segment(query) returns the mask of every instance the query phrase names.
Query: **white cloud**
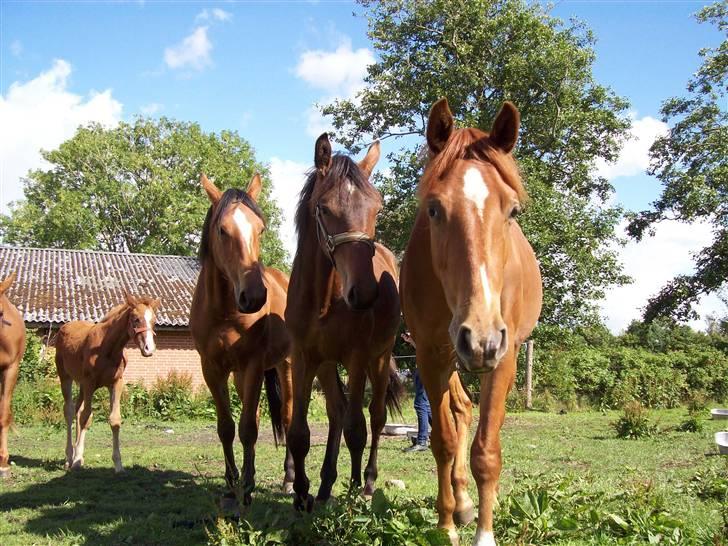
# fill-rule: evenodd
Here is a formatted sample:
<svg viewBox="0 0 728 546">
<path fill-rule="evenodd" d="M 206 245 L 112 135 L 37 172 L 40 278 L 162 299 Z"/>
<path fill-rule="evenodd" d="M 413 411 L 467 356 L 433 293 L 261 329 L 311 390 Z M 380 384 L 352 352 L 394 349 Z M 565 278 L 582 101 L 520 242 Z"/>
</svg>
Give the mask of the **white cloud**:
<svg viewBox="0 0 728 546">
<path fill-rule="evenodd" d="M 323 91 L 327 94 L 318 101 L 322 103 L 327 103 L 337 99 L 354 99 L 356 95 L 364 86 L 364 79 L 367 74 L 367 67 L 375 62 L 374 54 L 367 48 L 352 49 L 351 41 L 344 37 L 334 51 L 314 50 L 304 51 L 299 58 L 295 71 L 296 76 L 304 81 L 313 88 Z M 316 137 L 322 133 L 331 129 L 331 124 L 320 113 L 315 104 L 306 109 L 305 115 L 307 122 L 307 132 L 311 137 Z"/>
<path fill-rule="evenodd" d="M 71 65 L 63 60 L 55 60 L 51 68 L 28 82 L 13 82 L 5 95 L 0 97 L 0 208 L 5 208 L 8 202 L 23 197 L 21 178 L 27 174 L 28 170 L 42 167 L 45 163 L 38 152 L 42 149 L 53 149 L 72 136 L 78 127 L 93 121 L 108 126 L 115 126 L 121 118 L 122 104 L 113 98 L 110 88 L 100 93 L 92 91 L 85 96 L 74 94 L 67 89 L 69 77 L 72 71 Z"/>
<path fill-rule="evenodd" d="M 649 165 L 649 149 L 656 138 L 667 133 L 669 127 L 665 123 L 649 116 L 641 118 L 632 115 L 632 125 L 629 136 L 624 143 L 617 159 L 614 163 L 608 163 L 602 159 L 598 160 L 596 166 L 598 174 L 609 180 L 622 176 L 632 176 L 645 173 Z"/>
<path fill-rule="evenodd" d="M 712 240 L 711 224 L 705 222 L 689 224 L 672 221 L 665 221 L 656 225 L 656 231 L 654 237 L 646 237 L 639 241 L 631 241 L 621 250 L 621 256 L 624 266 L 624 272 L 634 279 L 634 284 L 614 288 L 608 291 L 605 299 L 601 304 L 602 311 L 606 318 L 606 323 L 610 330 L 616 333 L 625 329 L 632 320 L 641 318 L 642 310 L 650 297 L 655 296 L 666 283 L 678 274 L 687 274 L 693 272 L 693 263 L 691 254 L 710 244 Z M 702 299 L 696 309 L 701 316 L 701 320 L 691 322 L 692 327 L 705 328 L 704 319 L 709 313 L 725 312 L 718 297 L 711 296 Z M 623 222 L 619 229 L 622 236 L 627 222 Z"/>
<path fill-rule="evenodd" d="M 208 26 L 201 26 L 196 28 L 193 32 L 176 45 L 166 48 L 164 52 L 164 60 L 168 67 L 174 69 L 185 68 L 189 68 L 200 71 L 211 64 L 211 59 L 210 54 L 212 50 L 212 44 L 208 38 L 207 34 Z"/>
<path fill-rule="evenodd" d="M 282 224 L 280 233 L 283 244 L 292 259 L 295 254 L 297 242 L 295 229 L 294 218 L 300 192 L 305 182 L 305 172 L 311 167 L 309 165 L 273 157 L 270 162 L 270 169 L 273 186 L 272 195 L 274 201 L 282 211 Z"/>
<path fill-rule="evenodd" d="M 160 112 L 164 108 L 164 104 L 153 102 L 148 104 L 142 105 L 140 108 L 141 113 L 147 116 L 152 116 Z"/>
<path fill-rule="evenodd" d="M 18 57 L 22 54 L 23 50 L 23 47 L 21 42 L 17 39 L 15 39 L 10 45 L 10 49 L 13 56 Z"/>
<path fill-rule="evenodd" d="M 204 21 L 215 20 L 223 22 L 229 21 L 232 17 L 232 14 L 223 10 L 219 8 L 214 8 L 210 10 L 204 9 L 196 16 L 195 21 Z"/>
</svg>

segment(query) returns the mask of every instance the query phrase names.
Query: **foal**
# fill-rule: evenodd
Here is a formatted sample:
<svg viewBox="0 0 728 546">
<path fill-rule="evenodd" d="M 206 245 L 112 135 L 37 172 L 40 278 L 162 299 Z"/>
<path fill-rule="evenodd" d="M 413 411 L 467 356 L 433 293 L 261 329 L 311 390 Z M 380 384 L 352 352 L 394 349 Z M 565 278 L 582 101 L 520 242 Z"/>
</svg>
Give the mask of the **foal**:
<svg viewBox="0 0 728 546">
<path fill-rule="evenodd" d="M 471 469 L 477 484 L 480 502 L 475 546 L 493 546 L 493 512 L 501 467 L 500 429 L 504 419 L 506 397 L 515 380 L 517 350 L 533 329 L 541 311 L 542 287 L 538 263 L 515 218 L 526 196 L 512 152 L 519 130 L 519 111 L 506 101 L 496 118 L 490 134 L 472 128 L 457 129 L 445 98 L 432 107 L 426 133 L 431 158 L 418 187 L 420 206 L 403 261 L 401 287 L 403 310 L 417 347 L 417 364 L 431 404 L 433 421 L 432 448 L 437 464 L 439 526 L 447 529 L 453 544 L 459 543 L 455 523 L 467 523 L 473 519 L 473 504 L 467 492 L 466 462 L 468 430 L 471 420 L 471 404 L 456 371 L 456 361 L 468 372 L 481 374 L 480 419 L 470 454 Z"/>
<path fill-rule="evenodd" d="M 6 292 L 15 279 L 16 274 L 12 273 L 0 283 L 0 477 L 10 476 L 9 455 L 7 444 L 8 431 L 12 422 L 11 401 L 14 388 L 18 377 L 20 361 L 24 355 L 26 341 L 23 317 L 18 310 L 7 298 Z"/>
<path fill-rule="evenodd" d="M 371 451 L 364 475 L 364 494 L 372 494 L 377 476 L 377 454 L 380 435 L 386 421 L 386 405 L 397 409 L 402 389 L 396 371 L 390 364 L 390 357 L 400 319 L 396 261 L 393 254 L 383 246 L 373 241 L 377 212 L 381 209 L 381 196 L 368 179 L 379 157 L 379 143 L 374 143 L 360 164 L 343 155 L 332 156 L 328 135 L 322 134 L 315 144 L 315 166 L 302 191 L 295 219 L 298 233 L 298 246 L 293 265 L 286 315 L 286 322 L 293 340 L 294 376 L 294 408 L 289 441 L 295 464 L 294 506 L 311 510 L 313 500 L 309 494 L 309 481 L 305 472 L 305 458 L 310 448 L 310 431 L 306 420 L 314 376 L 318 376 L 326 397 L 329 431 L 317 500 L 327 501 L 337 476 L 337 462 L 342 429 L 351 455 L 351 484 L 361 487 L 361 462 L 367 438 L 366 423 L 362 409 L 365 383 L 368 378 L 372 386 L 372 397 L 369 407 L 372 435 Z M 348 402 L 337 370 L 337 363 L 343 363 L 348 373 Z"/>
<path fill-rule="evenodd" d="M 123 347 L 132 339 L 144 357 L 151 357 L 156 348 L 154 327 L 160 300 L 143 297 L 134 297 L 125 291 L 125 302 L 111 309 L 101 321 L 95 324 L 87 321 L 74 321 L 64 324 L 60 329 L 56 339 L 56 365 L 64 400 L 64 414 L 67 427 L 66 468 L 77 469 L 82 468 L 86 433 L 92 422 L 92 401 L 94 392 L 101 387 L 107 387 L 110 394 L 110 410 L 109 421 L 113 437 L 113 459 L 116 473 L 123 472 L 119 442 L 119 431 L 121 423 L 120 400 L 123 388 L 123 375 L 127 362 Z M 75 405 L 72 396 L 72 387 L 74 380 L 81 387 Z M 76 425 L 76 441 L 72 443 L 72 423 L 75 417 Z"/>
<path fill-rule="evenodd" d="M 230 405 L 228 380 L 231 373 L 242 404 L 239 426 L 239 435 L 243 448 L 242 504 L 250 504 L 255 484 L 255 445 L 258 437 L 259 419 L 259 399 L 264 379 L 276 443 L 284 439 L 291 416 L 291 370 L 289 356 L 290 342 L 283 319 L 289 278 L 273 267 L 264 267 L 259 260 L 261 235 L 266 224 L 256 201 L 262 189 L 261 178 L 256 173 L 247 190 L 229 189 L 223 192 L 203 175 L 200 181 L 211 203 L 203 228 L 199 255 L 202 266 L 193 298 L 190 316 L 190 329 L 201 360 L 203 375 L 216 407 L 218 436 L 223 446 L 226 484 L 233 490 L 239 477 L 233 450 L 235 428 Z M 294 471 L 289 453 L 286 449 L 284 491 L 291 492 Z"/>
</svg>

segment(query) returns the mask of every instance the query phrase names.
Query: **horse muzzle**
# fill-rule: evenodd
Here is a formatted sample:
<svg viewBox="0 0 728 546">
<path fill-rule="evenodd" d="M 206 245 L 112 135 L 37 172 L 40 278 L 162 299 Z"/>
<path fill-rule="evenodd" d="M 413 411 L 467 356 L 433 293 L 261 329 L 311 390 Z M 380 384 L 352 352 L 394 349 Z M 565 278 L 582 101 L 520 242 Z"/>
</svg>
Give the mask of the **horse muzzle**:
<svg viewBox="0 0 728 546">
<path fill-rule="evenodd" d="M 478 333 L 466 324 L 462 324 L 457 331 L 456 337 L 453 341 L 458 360 L 467 371 L 475 373 L 490 373 L 496 368 L 507 351 L 508 345 L 508 333 L 505 327 L 499 328 L 495 327 L 488 329 L 486 333 Z"/>
</svg>

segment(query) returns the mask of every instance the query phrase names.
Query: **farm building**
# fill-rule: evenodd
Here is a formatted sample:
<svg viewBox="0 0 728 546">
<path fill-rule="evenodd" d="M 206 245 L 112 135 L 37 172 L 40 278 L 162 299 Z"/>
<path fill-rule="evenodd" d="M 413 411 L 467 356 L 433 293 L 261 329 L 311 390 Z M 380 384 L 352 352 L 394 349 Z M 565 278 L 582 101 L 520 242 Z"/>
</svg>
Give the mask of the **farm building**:
<svg viewBox="0 0 728 546">
<path fill-rule="evenodd" d="M 35 330 L 52 344 L 55 332 L 65 323 L 74 320 L 84 320 L 99 322 L 112 307 L 124 302 L 123 289 L 133 294 L 161 298 L 161 305 L 157 314 L 156 337 L 157 349 L 153 357 L 143 358 L 136 347 L 127 346 L 128 365 L 124 377 L 126 383 L 141 381 L 150 386 L 157 377 L 165 377 L 173 370 L 191 375 L 195 389 L 204 384 L 198 354 L 195 350 L 189 329 L 189 312 L 199 269 L 197 260 L 190 257 L 53 249 L 0 247 L 0 277 L 16 271 L 16 280 L 8 292 L 9 299 L 22 311 L 27 328 Z"/>
</svg>

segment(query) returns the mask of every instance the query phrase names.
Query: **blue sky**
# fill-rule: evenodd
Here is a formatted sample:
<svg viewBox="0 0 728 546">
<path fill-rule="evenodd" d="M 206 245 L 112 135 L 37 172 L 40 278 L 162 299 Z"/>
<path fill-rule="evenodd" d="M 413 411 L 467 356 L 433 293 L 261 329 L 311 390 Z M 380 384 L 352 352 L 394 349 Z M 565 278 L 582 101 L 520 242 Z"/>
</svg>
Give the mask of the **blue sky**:
<svg viewBox="0 0 728 546">
<path fill-rule="evenodd" d="M 31 167 L 39 166 L 37 147 L 53 147 L 72 135 L 74 127 L 91 119 L 110 124 L 145 113 L 199 122 L 205 130 L 235 129 L 253 144 L 260 159 L 270 163 L 276 188 L 286 216 L 300 185 L 300 173 L 310 165 L 314 138 L 327 124 L 312 109 L 315 102 L 355 92 L 368 64 L 377 56 L 366 35 L 366 23 L 357 5 L 347 2 L 204 3 L 186 2 L 16 2 L 4 0 L 0 4 L 0 140 L 2 147 L 0 178 L 0 210 L 6 210 L 7 201 L 21 196 L 18 178 Z M 659 184 L 644 173 L 648 144 L 664 127 L 659 121 L 659 104 L 667 97 L 683 94 L 686 81 L 699 65 L 698 49 L 719 44 L 721 37 L 715 28 L 697 24 L 691 15 L 708 2 L 564 1 L 556 3 L 552 13 L 562 18 L 577 17 L 585 21 L 597 36 L 595 74 L 598 80 L 630 100 L 635 121 L 635 140 L 627 145 L 617 165 L 600 167 L 616 187 L 616 200 L 631 209 L 641 209 L 657 196 Z M 623 250 L 628 272 L 639 274 L 641 283 L 611 293 L 604 310 L 611 327 L 618 329 L 636 315 L 636 308 L 672 274 L 689 268 L 688 252 L 705 244 L 710 235 L 707 226 L 670 226 L 653 240 Z M 667 253 L 673 260 L 655 267 L 655 258 Z M 611 302 L 628 301 L 610 309 Z M 385 142 L 385 152 L 395 145 Z M 704 308 L 715 309 L 715 301 Z"/>
</svg>

